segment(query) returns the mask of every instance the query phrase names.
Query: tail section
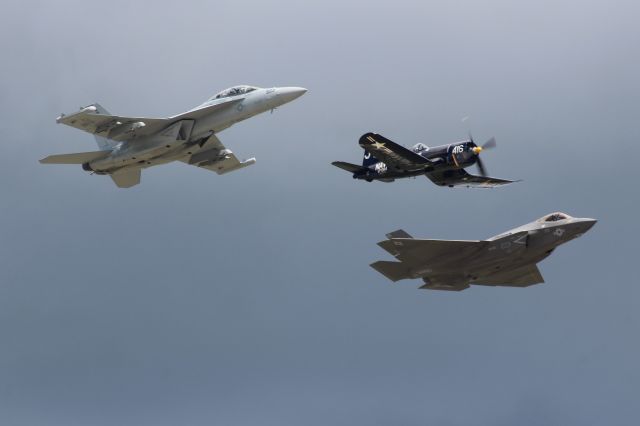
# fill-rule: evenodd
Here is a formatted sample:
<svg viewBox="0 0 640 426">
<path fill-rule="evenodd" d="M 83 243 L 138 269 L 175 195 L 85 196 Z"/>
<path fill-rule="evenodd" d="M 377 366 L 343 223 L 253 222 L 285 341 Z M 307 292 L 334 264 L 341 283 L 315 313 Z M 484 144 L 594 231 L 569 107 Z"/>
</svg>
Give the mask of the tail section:
<svg viewBox="0 0 640 426">
<path fill-rule="evenodd" d="M 379 162 L 379 160 L 373 156 L 370 152 L 365 150 L 364 153 L 362 165 L 364 168 L 368 168 L 373 165 Z"/>
<path fill-rule="evenodd" d="M 102 136 L 94 135 L 96 142 L 98 146 L 101 151 L 111 151 L 114 149 L 118 142 L 110 140 L 107 138 Z M 107 110 L 98 103 L 94 103 L 93 106 L 96 108 L 95 113 L 105 115 L 111 115 Z"/>
</svg>

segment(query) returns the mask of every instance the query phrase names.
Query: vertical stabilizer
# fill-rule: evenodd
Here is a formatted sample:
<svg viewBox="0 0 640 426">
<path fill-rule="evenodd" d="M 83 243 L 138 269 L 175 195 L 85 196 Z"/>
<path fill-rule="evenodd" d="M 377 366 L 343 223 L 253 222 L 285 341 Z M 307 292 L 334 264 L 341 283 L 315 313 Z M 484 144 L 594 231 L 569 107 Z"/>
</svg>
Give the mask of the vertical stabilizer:
<svg viewBox="0 0 640 426">
<path fill-rule="evenodd" d="M 94 135 L 96 142 L 98 146 L 101 151 L 111 151 L 116 147 L 117 142 L 108 139 L 108 138 L 96 135 Z M 105 115 L 111 115 L 107 110 L 98 103 L 94 103 L 93 105 L 96 109 L 95 113 Z"/>
<path fill-rule="evenodd" d="M 370 152 L 365 150 L 363 158 L 362 166 L 366 168 L 368 168 L 373 165 L 379 162 L 379 160 L 373 156 Z"/>
</svg>

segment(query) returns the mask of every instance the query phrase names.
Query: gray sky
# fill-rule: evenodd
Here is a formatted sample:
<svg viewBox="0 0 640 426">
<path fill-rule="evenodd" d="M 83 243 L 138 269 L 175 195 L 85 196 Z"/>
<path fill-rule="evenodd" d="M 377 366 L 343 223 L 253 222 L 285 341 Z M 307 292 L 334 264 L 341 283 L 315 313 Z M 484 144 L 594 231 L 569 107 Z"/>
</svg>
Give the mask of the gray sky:
<svg viewBox="0 0 640 426">
<path fill-rule="evenodd" d="M 640 7 L 633 1 L 392 1 L 153 2 L 7 1 L 0 16 L 0 106 L 2 225 L 0 229 L 0 424 L 23 425 L 378 425 L 637 424 L 640 289 L 635 275 L 639 232 L 636 152 L 638 148 Z M 300 100 L 223 132 L 219 137 L 241 157 L 257 156 L 257 165 L 223 177 L 177 163 L 144 171 L 141 186 L 119 191 L 107 177 L 89 176 L 74 166 L 40 166 L 36 160 L 50 154 L 94 150 L 91 136 L 54 123 L 56 115 L 96 101 L 121 115 L 162 116 L 184 111 L 221 89 L 240 83 L 262 86 L 297 85 L 310 89 Z M 540 265 L 547 284 L 525 289 L 475 287 L 460 293 L 419 291 L 418 281 L 393 284 L 367 266 L 372 261 L 391 258 L 374 244 L 399 227 L 419 237 L 472 239 L 485 238 L 557 210 L 601 220 L 588 235 L 563 247 Z M 483 157 L 492 176 L 525 180 L 500 190 L 446 190 L 420 178 L 388 184 L 358 182 L 329 164 L 332 160 L 360 161 L 357 138 L 368 130 L 378 131 L 401 144 L 442 144 L 463 138 L 470 127 L 478 141 L 496 135 L 499 147 Z"/>
</svg>

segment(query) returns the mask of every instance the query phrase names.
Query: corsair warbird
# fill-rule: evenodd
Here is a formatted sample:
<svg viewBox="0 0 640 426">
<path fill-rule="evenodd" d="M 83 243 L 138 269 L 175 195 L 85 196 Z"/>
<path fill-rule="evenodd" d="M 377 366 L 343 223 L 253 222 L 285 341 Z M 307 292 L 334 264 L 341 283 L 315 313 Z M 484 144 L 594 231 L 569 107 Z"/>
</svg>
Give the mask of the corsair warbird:
<svg viewBox="0 0 640 426">
<path fill-rule="evenodd" d="M 127 188 L 140 183 L 142 169 L 176 160 L 223 174 L 254 164 L 255 158 L 241 161 L 221 143 L 216 134 L 238 122 L 288 103 L 304 94 L 306 89 L 298 87 L 276 87 L 267 89 L 244 85 L 230 88 L 215 95 L 202 104 L 184 113 L 166 118 L 125 117 L 112 115 L 97 103 L 81 108 L 79 112 L 58 117 L 57 122 L 94 134 L 100 151 L 97 151 L 49 156 L 39 161 L 46 164 L 81 164 L 84 170 L 101 175 L 109 175 L 118 187 Z"/>
<path fill-rule="evenodd" d="M 563 213 L 552 213 L 532 222 L 483 241 L 441 240 L 415 239 L 401 229 L 387 235 L 387 240 L 377 243 L 385 250 L 395 256 L 398 261 L 379 261 L 369 265 L 394 282 L 399 280 L 421 278 L 425 283 L 419 288 L 426 289 L 461 291 L 472 285 L 522 287 L 545 282 L 536 264 L 551 254 L 556 247 L 584 234 L 595 224 L 597 220 L 586 218 L 573 218 Z"/>
<path fill-rule="evenodd" d="M 366 133 L 359 139 L 359 144 L 365 150 L 362 166 L 340 161 L 333 162 L 332 164 L 353 174 L 353 179 L 362 179 L 370 182 L 374 180 L 386 182 L 392 182 L 397 179 L 424 175 L 436 184 L 442 186 L 492 187 L 512 183 L 513 181 L 488 177 L 480 157 L 482 151 L 496 147 L 496 143 L 494 138 L 489 139 L 486 143 L 480 146 L 475 144 L 472 137 L 464 141 L 430 148 L 423 144 L 419 143 L 408 149 L 376 133 Z M 463 169 L 474 164 L 478 166 L 480 176 L 471 175 Z"/>
</svg>

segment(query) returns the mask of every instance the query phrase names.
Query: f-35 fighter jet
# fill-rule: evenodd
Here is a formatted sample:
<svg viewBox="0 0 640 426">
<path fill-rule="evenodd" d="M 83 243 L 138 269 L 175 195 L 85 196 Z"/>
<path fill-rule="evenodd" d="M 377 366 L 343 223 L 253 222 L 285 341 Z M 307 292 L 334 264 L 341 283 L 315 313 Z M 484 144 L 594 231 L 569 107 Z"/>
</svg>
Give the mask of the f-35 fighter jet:
<svg viewBox="0 0 640 426">
<path fill-rule="evenodd" d="M 352 173 L 354 179 L 362 179 L 370 182 L 374 180 L 385 182 L 392 182 L 397 179 L 424 175 L 436 184 L 442 186 L 492 187 L 512 183 L 513 181 L 488 177 L 479 155 L 484 150 L 494 148 L 496 143 L 494 138 L 489 139 L 486 143 L 480 146 L 476 145 L 471 137 L 467 140 L 455 143 L 430 148 L 423 144 L 419 143 L 408 149 L 376 133 L 366 133 L 359 140 L 360 145 L 365 151 L 362 166 L 340 161 L 332 162 L 335 166 Z M 463 169 L 474 164 L 478 166 L 480 176 L 471 175 Z"/>
<path fill-rule="evenodd" d="M 574 218 L 560 212 L 547 215 L 535 221 L 482 241 L 442 240 L 414 239 L 402 229 L 386 235 L 388 239 L 377 244 L 397 258 L 400 262 L 380 261 L 370 264 L 373 268 L 394 282 L 399 280 L 421 278 L 425 283 L 419 288 L 426 289 L 461 291 L 472 285 L 523 287 L 544 282 L 536 264 L 551 254 L 557 246 L 579 237 L 589 230 L 598 221 L 587 218 Z"/>
<path fill-rule="evenodd" d="M 47 164 L 81 164 L 84 170 L 101 175 L 109 175 L 118 187 L 127 188 L 140 183 L 142 169 L 176 160 L 222 174 L 237 170 L 255 163 L 254 157 L 242 162 L 221 143 L 216 134 L 238 122 L 278 107 L 303 95 L 307 90 L 299 87 L 276 87 L 267 89 L 244 85 L 231 88 L 218 93 L 197 107 L 186 112 L 166 118 L 127 117 L 112 115 L 97 103 L 81 108 L 79 112 L 58 117 L 57 122 L 94 134 L 100 151 L 96 151 L 48 156 L 39 162 Z"/>
</svg>

